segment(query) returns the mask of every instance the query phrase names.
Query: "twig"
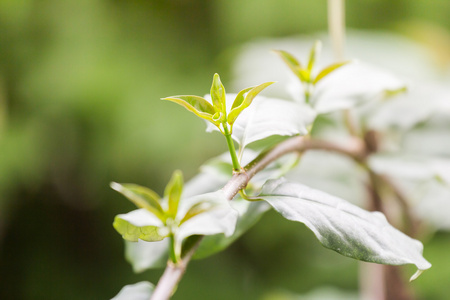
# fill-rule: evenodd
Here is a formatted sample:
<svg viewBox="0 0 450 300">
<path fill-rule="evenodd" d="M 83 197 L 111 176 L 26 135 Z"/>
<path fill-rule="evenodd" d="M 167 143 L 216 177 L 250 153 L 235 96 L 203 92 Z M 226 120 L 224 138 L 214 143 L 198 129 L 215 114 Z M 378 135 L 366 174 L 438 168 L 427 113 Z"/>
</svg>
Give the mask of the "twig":
<svg viewBox="0 0 450 300">
<path fill-rule="evenodd" d="M 366 154 L 364 145 L 356 140 L 345 145 L 339 145 L 325 141 L 315 140 L 300 136 L 296 136 L 280 143 L 271 149 L 261 154 L 244 168 L 244 171 L 233 175 L 229 182 L 221 189 L 228 200 L 232 200 L 239 191 L 244 188 L 255 174 L 262 170 L 268 165 L 284 155 L 293 152 L 302 152 L 312 149 L 317 149 L 335 152 L 351 157 L 357 161 L 362 161 Z M 181 260 L 178 264 L 168 263 L 168 264 L 152 295 L 151 300 L 166 300 L 170 298 L 186 270 L 188 264 L 200 243 L 203 237 L 201 236 L 195 236 L 190 247 L 183 254 Z"/>
</svg>

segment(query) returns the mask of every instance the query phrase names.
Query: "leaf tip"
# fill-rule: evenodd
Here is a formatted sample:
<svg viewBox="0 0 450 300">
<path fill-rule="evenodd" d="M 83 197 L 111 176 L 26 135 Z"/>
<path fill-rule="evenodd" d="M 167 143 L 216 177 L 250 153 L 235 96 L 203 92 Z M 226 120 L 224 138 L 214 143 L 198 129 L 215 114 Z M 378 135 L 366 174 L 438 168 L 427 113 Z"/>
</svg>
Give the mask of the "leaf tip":
<svg viewBox="0 0 450 300">
<path fill-rule="evenodd" d="M 123 190 L 122 185 L 116 182 L 111 182 L 110 185 L 111 188 L 116 191 L 121 192 Z"/>
<path fill-rule="evenodd" d="M 411 282 L 417 279 L 425 270 L 422 270 L 418 269 L 411 277 L 409 280 L 409 282 Z"/>
</svg>

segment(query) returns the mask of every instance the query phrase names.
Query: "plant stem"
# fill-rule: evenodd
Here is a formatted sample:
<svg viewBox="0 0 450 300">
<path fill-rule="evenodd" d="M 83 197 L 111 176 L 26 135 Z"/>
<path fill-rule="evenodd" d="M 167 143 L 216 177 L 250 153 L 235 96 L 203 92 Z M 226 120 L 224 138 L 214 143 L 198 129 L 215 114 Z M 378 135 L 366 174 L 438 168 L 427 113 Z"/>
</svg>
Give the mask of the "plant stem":
<svg viewBox="0 0 450 300">
<path fill-rule="evenodd" d="M 225 138 L 226 136 L 227 143 L 232 160 L 233 167 L 233 171 L 238 173 L 241 172 L 241 167 L 239 161 L 237 157 L 236 152 L 234 145 L 234 143 L 232 139 L 231 134 L 229 131 L 227 123 L 225 123 L 227 122 L 223 123 L 224 132 Z"/>
<path fill-rule="evenodd" d="M 246 186 L 252 177 L 268 165 L 284 155 L 293 152 L 303 152 L 310 149 L 317 149 L 335 152 L 350 157 L 359 162 L 364 159 L 366 151 L 363 144 L 356 141 L 340 145 L 324 141 L 310 139 L 302 136 L 296 136 L 280 143 L 271 149 L 262 153 L 244 168 L 245 172 L 235 173 L 228 183 L 222 189 L 226 199 L 232 200 L 237 193 Z M 194 236 L 189 242 L 189 248 L 184 250 L 177 264 L 169 262 L 152 295 L 151 300 L 165 300 L 169 299 L 182 277 L 186 270 L 187 266 L 196 250 L 202 240 L 203 236 Z"/>
</svg>

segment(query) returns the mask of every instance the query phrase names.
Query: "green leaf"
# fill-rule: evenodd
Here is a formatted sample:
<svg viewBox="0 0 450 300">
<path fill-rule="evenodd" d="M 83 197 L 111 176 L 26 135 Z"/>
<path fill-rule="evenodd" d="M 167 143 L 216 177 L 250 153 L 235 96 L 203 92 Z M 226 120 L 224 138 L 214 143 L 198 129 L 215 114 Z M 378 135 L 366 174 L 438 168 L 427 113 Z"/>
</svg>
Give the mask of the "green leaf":
<svg viewBox="0 0 450 300">
<path fill-rule="evenodd" d="M 160 268 L 164 267 L 167 263 L 169 250 L 169 239 L 164 239 L 160 241 L 150 242 L 139 240 L 136 242 L 125 241 L 125 257 L 127 261 L 131 264 L 134 272 L 136 273 L 140 273 L 148 269 L 155 268 Z"/>
<path fill-rule="evenodd" d="M 126 214 L 116 215 L 113 225 L 117 232 L 121 234 L 124 239 L 129 241 L 136 242 L 140 239 L 148 242 L 159 241 L 167 237 L 169 232 L 164 226 L 163 222 L 156 216 L 145 209 L 137 209 Z"/>
<path fill-rule="evenodd" d="M 245 89 L 239 93 L 238 94 L 233 104 L 227 120 L 230 125 L 234 125 L 233 124 L 241 112 L 250 105 L 255 97 L 264 89 L 270 85 L 274 83 L 275 82 L 267 82 L 251 88 L 249 88 Z M 244 99 L 243 95 L 247 92 L 248 92 Z"/>
<path fill-rule="evenodd" d="M 165 192 L 164 194 L 166 199 L 168 199 L 168 212 L 167 212 L 169 216 L 174 217 L 176 216 L 183 188 L 183 179 L 181 171 L 177 170 L 173 174 L 170 181 L 169 182 L 166 187 Z"/>
<path fill-rule="evenodd" d="M 287 52 L 282 50 L 273 50 L 273 52 L 279 55 L 291 70 L 300 80 L 300 81 L 305 82 L 307 78 L 305 76 L 305 72 L 300 63 L 294 56 Z"/>
<path fill-rule="evenodd" d="M 150 298 L 153 293 L 155 287 L 152 283 L 145 281 L 134 284 L 124 286 L 118 294 L 113 298 L 110 300 L 146 300 L 150 299 Z"/>
<path fill-rule="evenodd" d="M 145 187 L 134 184 L 120 184 L 113 181 L 110 186 L 113 189 L 117 191 L 125 196 L 139 208 L 144 208 L 148 210 L 154 214 L 163 221 L 164 218 L 164 213 L 162 208 L 159 202 L 160 198 L 158 194 L 151 190 Z"/>
<path fill-rule="evenodd" d="M 269 180 L 264 186 L 260 197 L 266 201 L 286 219 L 303 223 L 312 230 L 321 243 L 326 247 L 346 256 L 360 260 L 370 262 L 393 265 L 414 264 L 420 271 L 428 269 L 432 266 L 422 255 L 423 247 L 422 243 L 407 236 L 390 225 L 383 214 L 379 212 L 368 212 L 343 200 L 320 191 L 312 189 L 300 184 L 292 183 L 282 180 Z"/>
<path fill-rule="evenodd" d="M 311 74 L 311 72 L 315 64 L 317 58 L 320 54 L 321 48 L 322 45 L 320 41 L 315 41 L 315 42 L 312 48 L 311 49 L 309 57 L 307 69 L 309 74 Z"/>
<path fill-rule="evenodd" d="M 213 105 L 216 112 L 220 112 L 225 113 L 226 109 L 226 96 L 225 89 L 222 83 L 221 83 L 219 75 L 216 73 L 214 75 L 210 93 Z"/>
<path fill-rule="evenodd" d="M 343 62 L 335 63 L 328 66 L 321 70 L 320 72 L 315 78 L 313 82 L 314 85 L 329 74 L 341 67 L 351 62 L 349 61 L 345 61 Z"/>
<path fill-rule="evenodd" d="M 160 99 L 165 100 L 177 103 L 193 113 L 199 117 L 209 121 L 216 125 L 220 124 L 212 118 L 216 112 L 214 108 L 208 101 L 201 97 L 192 95 L 181 95 L 177 96 L 173 96 Z"/>
<path fill-rule="evenodd" d="M 211 235 L 204 237 L 199 247 L 194 255 L 194 259 L 201 259 L 212 255 L 225 249 L 240 237 L 259 221 L 262 216 L 270 207 L 264 201 L 254 202 L 250 202 L 239 198 L 232 201 L 231 202 L 232 207 L 237 210 L 239 214 L 239 218 L 236 224 L 236 228 L 234 232 L 231 236 L 227 237 L 223 234 Z"/>
</svg>

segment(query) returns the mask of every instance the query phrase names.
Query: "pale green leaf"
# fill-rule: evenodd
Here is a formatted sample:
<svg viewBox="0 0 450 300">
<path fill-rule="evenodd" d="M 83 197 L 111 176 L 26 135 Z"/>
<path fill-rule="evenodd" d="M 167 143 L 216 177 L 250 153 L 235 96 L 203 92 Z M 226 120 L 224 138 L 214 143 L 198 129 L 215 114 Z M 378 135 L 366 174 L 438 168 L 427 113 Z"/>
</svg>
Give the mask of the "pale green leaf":
<svg viewBox="0 0 450 300">
<path fill-rule="evenodd" d="M 213 80 L 210 92 L 212 101 L 214 107 L 216 112 L 220 112 L 224 113 L 226 109 L 226 96 L 225 89 L 221 81 L 219 76 L 216 72 L 216 74 L 214 74 Z"/>
<path fill-rule="evenodd" d="M 183 186 L 183 179 L 181 171 L 177 170 L 173 174 L 170 181 L 169 182 L 166 187 L 164 196 L 168 201 L 168 215 L 172 217 L 175 217 L 177 213 L 178 207 L 179 202 L 181 197 Z"/>
<path fill-rule="evenodd" d="M 328 75 L 334 71 L 347 64 L 351 62 L 349 61 L 345 61 L 343 62 L 335 63 L 328 66 L 321 70 L 317 76 L 315 78 L 313 82 L 313 84 L 315 84 Z"/>
<path fill-rule="evenodd" d="M 240 144 L 241 148 L 244 148 L 251 143 L 265 139 L 272 136 L 283 136 L 306 135 L 308 132 L 308 126 L 313 122 L 316 115 L 314 111 L 308 106 L 303 104 L 285 100 L 273 98 L 268 98 L 261 96 L 257 96 L 256 100 L 253 104 L 243 111 L 233 125 L 233 129 L 232 138 Z M 212 126 L 208 126 L 207 131 L 218 130 Z M 228 94 L 227 97 L 234 97 L 234 94 Z"/>
<path fill-rule="evenodd" d="M 164 239 L 160 241 L 150 242 L 139 240 L 136 242 L 125 241 L 125 257 L 127 261 L 131 264 L 134 272 L 136 273 L 140 273 L 148 269 L 155 268 L 160 268 L 164 267 L 167 263 L 169 250 L 169 239 Z"/>
<path fill-rule="evenodd" d="M 264 89 L 270 85 L 274 83 L 275 82 L 267 82 L 254 87 L 250 89 L 252 90 L 246 89 L 244 90 L 239 93 L 234 102 L 231 110 L 228 116 L 228 122 L 230 125 L 234 125 L 233 124 L 239 115 L 245 108 L 249 107 L 255 97 Z M 248 90 L 249 90 L 245 98 L 243 98 L 241 93 Z"/>
<path fill-rule="evenodd" d="M 157 216 L 162 220 L 164 219 L 164 213 L 159 201 L 160 199 L 159 195 L 150 189 L 145 187 L 134 184 L 121 184 L 113 182 L 111 184 L 111 188 L 119 192 L 125 196 L 139 208 L 144 208 L 148 210 Z"/>
<path fill-rule="evenodd" d="M 422 255 L 423 247 L 422 243 L 407 236 L 390 225 L 383 214 L 379 212 L 368 212 L 341 199 L 317 190 L 312 189 L 300 184 L 292 183 L 282 180 L 269 180 L 264 186 L 260 197 L 266 201 L 286 219 L 303 223 L 312 230 L 321 243 L 326 247 L 346 256 L 360 260 L 370 262 L 393 265 L 414 264 L 420 270 L 426 270 L 432 266 Z"/>
<path fill-rule="evenodd" d="M 180 95 L 178 96 L 173 96 L 160 99 L 165 100 L 177 103 L 193 113 L 199 117 L 209 121 L 215 124 L 219 124 L 212 118 L 216 112 L 213 106 L 207 101 L 203 98 L 198 96 L 190 95 Z"/>
<path fill-rule="evenodd" d="M 282 50 L 273 50 L 273 52 L 279 55 L 291 70 L 302 82 L 306 81 L 307 78 L 305 76 L 305 71 L 302 67 L 301 64 L 294 56 L 287 52 Z"/>
<path fill-rule="evenodd" d="M 312 48 L 311 48 L 309 57 L 307 69 L 309 74 L 311 74 L 311 72 L 314 66 L 317 59 L 320 55 L 320 53 L 322 45 L 320 41 L 315 41 L 315 42 Z"/>
<path fill-rule="evenodd" d="M 159 241 L 165 238 L 168 234 L 168 230 L 164 226 L 163 222 L 157 217 L 146 209 L 138 209 L 125 214 L 116 215 L 113 225 L 117 232 L 121 234 L 124 239 L 129 241 L 136 242 L 140 239 L 146 241 Z"/>
<path fill-rule="evenodd" d="M 250 229 L 253 225 L 257 223 L 262 216 L 270 207 L 264 201 L 254 202 L 250 202 L 239 198 L 232 201 L 231 202 L 232 207 L 237 210 L 239 214 L 239 218 L 236 224 L 236 228 L 233 234 L 228 237 L 223 234 L 212 235 L 204 237 L 199 247 L 194 255 L 194 259 L 201 259 L 212 255 L 225 249 Z"/>
<path fill-rule="evenodd" d="M 180 225 L 176 234 L 176 238 L 180 241 L 192 235 L 210 235 L 222 233 L 228 236 L 232 235 L 235 229 L 236 223 L 238 216 L 237 211 L 233 209 L 221 190 L 216 192 L 200 195 L 189 198 L 183 198 L 180 203 L 176 219 L 182 225 Z M 189 211 L 196 206 L 201 206 L 203 209 L 202 213 L 193 215 L 188 219 L 185 218 Z"/>
<path fill-rule="evenodd" d="M 149 282 L 145 281 L 134 284 L 124 286 L 118 294 L 113 298 L 110 300 L 149 300 L 155 288 L 153 284 Z"/>
</svg>

